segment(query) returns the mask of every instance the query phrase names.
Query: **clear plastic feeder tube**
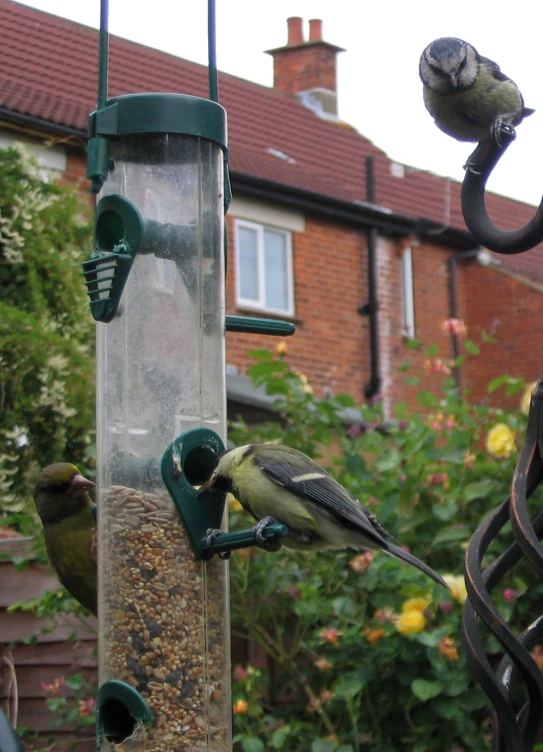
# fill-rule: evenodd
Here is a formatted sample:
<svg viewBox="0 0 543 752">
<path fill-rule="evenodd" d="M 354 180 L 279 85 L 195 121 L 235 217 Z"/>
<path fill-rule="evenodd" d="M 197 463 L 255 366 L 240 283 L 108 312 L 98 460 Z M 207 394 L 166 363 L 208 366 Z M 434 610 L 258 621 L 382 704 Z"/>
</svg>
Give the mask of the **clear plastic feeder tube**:
<svg viewBox="0 0 543 752">
<path fill-rule="evenodd" d="M 115 317 L 109 324 L 98 324 L 98 422 L 100 683 L 118 679 L 136 690 L 152 710 L 153 724 L 131 723 L 121 702 L 103 709 L 108 721 L 99 749 L 171 752 L 175 750 L 231 750 L 230 657 L 227 563 L 216 557 L 208 563 L 197 561 L 175 507 L 162 482 L 159 470 L 161 458 L 169 443 L 189 428 L 208 427 L 225 439 L 223 184 L 223 153 L 216 143 L 196 136 L 145 133 L 122 136 L 111 140 L 112 171 L 99 197 L 115 194 L 125 197 L 141 212 L 145 229 Z"/>
</svg>

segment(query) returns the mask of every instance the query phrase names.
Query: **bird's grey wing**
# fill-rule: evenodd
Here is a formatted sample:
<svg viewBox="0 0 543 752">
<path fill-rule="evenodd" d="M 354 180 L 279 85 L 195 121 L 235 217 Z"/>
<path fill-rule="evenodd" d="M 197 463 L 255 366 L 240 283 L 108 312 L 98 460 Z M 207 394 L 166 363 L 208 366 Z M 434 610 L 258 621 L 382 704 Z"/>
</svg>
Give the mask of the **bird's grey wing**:
<svg viewBox="0 0 543 752">
<path fill-rule="evenodd" d="M 307 468 L 300 467 L 298 472 L 293 474 L 293 467 L 291 463 L 278 461 L 277 455 L 269 459 L 265 453 L 258 453 L 255 457 L 255 464 L 271 480 L 298 496 L 307 498 L 319 504 L 336 517 L 359 530 L 379 544 L 383 544 L 383 538 L 390 536 L 368 510 L 353 496 L 314 463 L 308 464 Z"/>
<path fill-rule="evenodd" d="M 498 80 L 508 80 L 507 76 L 501 72 L 501 69 L 499 65 L 493 61 L 485 57 L 480 57 L 480 64 L 484 64 L 484 65 L 491 70 L 493 76 Z"/>
<path fill-rule="evenodd" d="M 515 86 L 514 82 L 508 76 L 503 73 L 498 65 L 493 61 L 487 58 L 481 58 L 481 63 L 485 64 L 490 71 L 493 78 L 497 81 L 503 83 L 509 82 Z M 524 105 L 524 99 L 520 90 L 519 93 L 521 104 L 521 111 L 520 116 L 513 124 L 517 125 L 523 118 L 532 114 L 536 111 L 531 108 L 526 108 Z"/>
</svg>

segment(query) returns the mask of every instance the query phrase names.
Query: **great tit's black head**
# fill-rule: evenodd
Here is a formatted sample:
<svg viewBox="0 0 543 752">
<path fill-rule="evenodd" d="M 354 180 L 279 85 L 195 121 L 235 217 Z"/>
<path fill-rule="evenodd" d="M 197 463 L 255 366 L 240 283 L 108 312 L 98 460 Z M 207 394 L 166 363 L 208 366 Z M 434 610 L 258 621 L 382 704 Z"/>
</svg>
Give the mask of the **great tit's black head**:
<svg viewBox="0 0 543 752">
<path fill-rule="evenodd" d="M 76 466 L 69 463 L 55 463 L 44 468 L 38 476 L 34 490 L 34 497 L 37 509 L 42 520 L 55 519 L 68 514 L 80 505 L 82 498 L 84 503 L 89 503 L 87 492 L 96 485 L 93 481 L 88 480 L 81 474 Z"/>
<path fill-rule="evenodd" d="M 467 89 L 472 86 L 477 76 L 481 59 L 474 47 L 461 39 L 450 37 L 443 37 L 433 41 L 424 50 L 420 59 L 419 70 L 420 77 L 424 84 L 437 93 L 448 94 Z"/>
<path fill-rule="evenodd" d="M 217 464 L 210 478 L 199 488 L 198 496 L 208 491 L 222 491 L 230 493 L 234 492 L 236 475 L 242 463 L 248 460 L 250 456 L 255 450 L 258 445 L 245 445 L 224 452 L 218 456 Z"/>
</svg>

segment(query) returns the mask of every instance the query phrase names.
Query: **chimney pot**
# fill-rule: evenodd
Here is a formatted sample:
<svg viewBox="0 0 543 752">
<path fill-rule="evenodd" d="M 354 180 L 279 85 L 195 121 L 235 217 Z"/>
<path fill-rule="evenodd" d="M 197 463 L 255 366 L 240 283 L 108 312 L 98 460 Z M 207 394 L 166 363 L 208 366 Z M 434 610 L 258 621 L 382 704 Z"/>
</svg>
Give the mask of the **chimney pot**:
<svg viewBox="0 0 543 752">
<path fill-rule="evenodd" d="M 291 17 L 287 19 L 288 31 L 288 39 L 287 46 L 291 46 L 298 45 L 304 43 L 303 28 L 303 19 L 300 17 Z"/>
<path fill-rule="evenodd" d="M 309 41 L 312 42 L 323 41 L 322 31 L 323 25 L 323 21 L 319 19 L 310 19 L 309 22 Z"/>
</svg>

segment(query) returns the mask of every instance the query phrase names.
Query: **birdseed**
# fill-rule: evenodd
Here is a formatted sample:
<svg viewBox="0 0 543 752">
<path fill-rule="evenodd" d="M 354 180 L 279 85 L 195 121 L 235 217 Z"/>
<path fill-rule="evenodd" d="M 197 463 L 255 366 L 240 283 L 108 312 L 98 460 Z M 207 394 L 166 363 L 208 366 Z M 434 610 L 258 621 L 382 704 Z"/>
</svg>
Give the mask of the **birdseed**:
<svg viewBox="0 0 543 752">
<path fill-rule="evenodd" d="M 100 682 L 118 678 L 134 687 L 148 703 L 155 721 L 149 726 L 139 724 L 133 734 L 121 743 L 113 743 L 104 738 L 99 752 L 173 752 L 181 749 L 199 752 L 226 752 L 231 749 L 230 665 L 228 617 L 228 575 L 225 563 L 217 557 L 206 563 L 196 560 L 183 526 L 171 498 L 116 485 L 104 489 L 100 499 L 101 568 L 100 573 L 101 602 Z"/>
</svg>

